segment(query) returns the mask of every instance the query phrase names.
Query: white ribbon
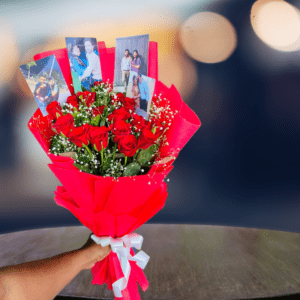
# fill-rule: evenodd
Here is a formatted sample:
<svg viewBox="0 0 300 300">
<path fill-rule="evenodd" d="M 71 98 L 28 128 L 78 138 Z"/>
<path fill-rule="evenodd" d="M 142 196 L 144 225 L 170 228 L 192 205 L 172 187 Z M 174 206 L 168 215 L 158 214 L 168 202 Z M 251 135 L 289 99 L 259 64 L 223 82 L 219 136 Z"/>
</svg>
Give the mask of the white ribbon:
<svg viewBox="0 0 300 300">
<path fill-rule="evenodd" d="M 115 297 L 122 297 L 121 291 L 127 287 L 129 277 L 131 270 L 129 260 L 136 261 L 137 265 L 142 269 L 145 268 L 150 258 L 144 251 L 139 251 L 136 255 L 132 256 L 130 253 L 130 248 L 134 247 L 140 250 L 142 245 L 143 240 L 142 236 L 135 233 L 131 233 L 120 238 L 112 238 L 108 236 L 102 237 L 97 237 L 94 233 L 91 237 L 95 242 L 103 247 L 110 245 L 113 252 L 117 254 L 121 267 L 124 276 L 116 281 L 112 284 Z"/>
</svg>

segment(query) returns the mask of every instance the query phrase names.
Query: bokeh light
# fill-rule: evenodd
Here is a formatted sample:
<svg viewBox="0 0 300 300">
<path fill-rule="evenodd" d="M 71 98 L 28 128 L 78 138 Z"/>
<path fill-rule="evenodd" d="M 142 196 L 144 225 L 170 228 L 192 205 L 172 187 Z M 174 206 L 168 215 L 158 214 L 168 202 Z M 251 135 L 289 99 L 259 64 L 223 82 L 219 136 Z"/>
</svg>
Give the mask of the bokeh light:
<svg viewBox="0 0 300 300">
<path fill-rule="evenodd" d="M 258 37 L 266 44 L 274 49 L 281 51 L 295 51 L 300 49 L 300 21 L 298 9 L 283 0 L 259 0 L 254 3 L 251 12 L 251 23 L 254 30 Z"/>
<path fill-rule="evenodd" d="M 225 60 L 232 54 L 236 47 L 237 43 L 237 35 L 234 27 L 228 19 L 218 14 L 210 12 L 201 12 L 191 16 L 188 20 L 185 21 L 180 30 L 180 39 L 183 47 L 189 56 L 198 61 L 206 63 L 217 63 Z"/>
</svg>

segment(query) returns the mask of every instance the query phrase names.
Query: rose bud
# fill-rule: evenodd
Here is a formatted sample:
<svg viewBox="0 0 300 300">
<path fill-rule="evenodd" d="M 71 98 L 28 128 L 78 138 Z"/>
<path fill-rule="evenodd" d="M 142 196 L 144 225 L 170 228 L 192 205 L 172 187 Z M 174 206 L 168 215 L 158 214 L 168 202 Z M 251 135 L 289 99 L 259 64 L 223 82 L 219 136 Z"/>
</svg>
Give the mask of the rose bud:
<svg viewBox="0 0 300 300">
<path fill-rule="evenodd" d="M 113 120 L 115 123 L 118 120 L 124 120 L 124 121 L 130 118 L 130 113 L 123 107 L 119 108 L 121 109 L 117 109 L 112 112 L 108 117 L 109 122 L 111 122 Z"/>
<path fill-rule="evenodd" d="M 152 145 L 156 140 L 157 139 L 155 135 L 148 129 L 144 129 L 138 139 L 138 148 L 145 149 L 146 149 Z"/>
<path fill-rule="evenodd" d="M 47 105 L 46 110 L 48 113 L 51 120 L 55 120 L 64 114 L 62 112 L 61 109 L 62 109 L 60 105 L 57 101 L 54 101 Z"/>
<path fill-rule="evenodd" d="M 93 116 L 96 117 L 98 115 L 102 115 L 103 111 L 104 111 L 105 105 L 98 107 L 92 109 Z"/>
<path fill-rule="evenodd" d="M 84 125 L 78 127 L 74 127 L 70 133 L 68 135 L 68 140 L 72 142 L 79 147 L 83 147 L 82 143 L 83 144 L 88 145 L 89 142 L 87 137 L 90 129 L 92 126 L 88 124 L 84 124 Z"/>
<path fill-rule="evenodd" d="M 52 126 L 57 132 L 59 134 L 62 132 L 65 136 L 69 136 L 67 135 L 69 134 L 71 129 L 73 129 L 74 125 L 74 120 L 73 116 L 69 113 L 65 115 L 58 118 L 57 120 Z"/>
<path fill-rule="evenodd" d="M 133 120 L 132 119 L 131 123 L 133 126 L 135 132 L 138 132 L 144 129 L 149 122 L 144 119 L 144 117 L 137 115 L 139 114 L 134 113 L 132 114 Z"/>
<path fill-rule="evenodd" d="M 117 94 L 116 94 L 118 101 L 122 102 L 122 101 L 125 97 L 123 93 L 119 93 Z"/>
<path fill-rule="evenodd" d="M 81 94 L 83 98 L 82 102 L 83 101 L 85 101 L 86 105 L 87 103 L 88 108 L 95 100 L 96 93 L 94 92 L 85 91 Z"/>
<path fill-rule="evenodd" d="M 117 144 L 120 138 L 121 137 L 125 135 L 130 135 L 131 133 L 132 126 L 131 124 L 126 122 L 122 120 L 118 120 L 113 124 L 112 129 L 112 133 L 114 136 L 114 137 L 113 141 Z"/>
<path fill-rule="evenodd" d="M 93 127 L 89 130 L 88 138 L 91 143 L 96 149 L 97 151 L 101 151 L 103 144 L 103 149 L 107 148 L 108 144 L 108 133 L 110 130 L 110 129 L 104 126 L 99 127 L 95 127 L 91 126 Z"/>
<path fill-rule="evenodd" d="M 94 82 L 94 86 L 96 86 L 101 85 L 102 81 L 101 80 L 99 81 Z"/>
<path fill-rule="evenodd" d="M 130 109 L 133 113 L 135 109 L 135 100 L 131 98 L 127 97 L 125 97 L 120 100 L 122 103 L 125 109 L 129 111 Z"/>
<path fill-rule="evenodd" d="M 120 138 L 118 144 L 118 148 L 120 152 L 125 154 L 125 156 L 132 157 L 136 152 L 138 148 L 137 147 L 137 140 L 135 136 L 133 135 L 125 135 Z"/>
<path fill-rule="evenodd" d="M 75 106 L 78 111 L 79 109 L 79 105 L 78 100 L 76 95 L 72 95 L 71 97 L 70 95 L 67 99 L 66 103 L 71 104 L 74 108 Z"/>
<path fill-rule="evenodd" d="M 154 134 L 157 140 L 163 132 L 165 128 L 160 121 L 156 120 L 153 123 L 152 121 L 151 128 L 155 128 L 155 130 Z"/>
</svg>

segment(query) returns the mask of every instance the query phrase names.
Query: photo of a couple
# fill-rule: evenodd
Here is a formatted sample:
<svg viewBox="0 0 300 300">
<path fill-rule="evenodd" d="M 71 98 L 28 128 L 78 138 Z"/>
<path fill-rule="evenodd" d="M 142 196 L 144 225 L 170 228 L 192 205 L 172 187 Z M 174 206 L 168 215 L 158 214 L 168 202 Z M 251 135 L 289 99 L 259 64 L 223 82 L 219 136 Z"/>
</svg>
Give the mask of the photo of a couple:
<svg viewBox="0 0 300 300">
<path fill-rule="evenodd" d="M 114 85 L 114 89 L 120 92 L 127 92 L 128 85 L 130 73 L 132 71 L 138 74 L 148 74 L 148 59 L 149 39 L 149 35 L 139 35 L 141 36 L 136 36 L 121 38 L 116 38 L 115 61 L 115 68 Z"/>
<path fill-rule="evenodd" d="M 139 73 L 138 72 L 130 71 L 128 86 L 126 96 L 135 99 L 136 103 L 136 111 L 135 111 L 138 115 L 143 116 L 147 121 L 148 115 L 150 111 L 151 106 L 151 102 L 153 95 L 155 84 L 155 79 L 150 78 Z"/>
<path fill-rule="evenodd" d="M 126 49 L 123 57 L 121 63 L 122 77 L 122 81 L 124 84 L 125 92 L 127 92 L 127 88 L 129 79 L 130 71 L 133 71 L 137 73 L 140 73 L 141 65 L 141 59 L 139 58 L 138 51 L 136 50 L 134 50 L 132 56 L 128 49 Z"/>
<path fill-rule="evenodd" d="M 90 91 L 95 81 L 102 80 L 102 76 L 100 62 L 99 53 L 97 44 L 97 40 L 94 38 L 66 38 L 66 42 L 67 46 L 68 54 L 73 82 L 75 92 L 81 91 L 81 86 Z"/>
<path fill-rule="evenodd" d="M 64 103 L 71 94 L 67 86 L 62 73 L 55 56 L 53 55 L 36 61 L 25 64 L 20 66 L 22 73 L 25 78 L 30 89 L 33 94 L 36 101 L 44 117 L 48 114 L 46 110 L 47 105 L 53 101 L 57 101 L 60 103 Z"/>
<path fill-rule="evenodd" d="M 48 77 L 48 80 L 46 80 L 46 76 L 44 75 L 40 75 L 38 81 L 38 82 L 35 87 L 34 94 L 36 101 L 40 103 L 39 107 L 43 115 L 47 114 L 46 113 L 46 109 L 47 105 L 53 101 L 58 101 L 59 95 L 59 88 L 58 86 L 55 82 L 53 77 Z"/>
</svg>

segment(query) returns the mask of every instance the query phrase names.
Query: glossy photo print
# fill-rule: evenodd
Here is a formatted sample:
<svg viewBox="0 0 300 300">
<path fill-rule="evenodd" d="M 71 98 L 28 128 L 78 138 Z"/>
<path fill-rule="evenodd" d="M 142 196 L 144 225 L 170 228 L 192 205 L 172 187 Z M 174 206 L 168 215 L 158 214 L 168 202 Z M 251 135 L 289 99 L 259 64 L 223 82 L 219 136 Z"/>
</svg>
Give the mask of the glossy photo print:
<svg viewBox="0 0 300 300">
<path fill-rule="evenodd" d="M 71 95 L 57 61 L 55 55 L 51 55 L 42 59 L 19 66 L 35 99 L 44 117 L 48 114 L 46 110 L 47 105 L 53 101 L 57 101 L 60 103 L 66 102 L 67 98 Z"/>
<path fill-rule="evenodd" d="M 71 72 L 75 93 L 82 90 L 81 87 L 82 86 L 87 90 L 91 91 L 91 86 L 93 86 L 94 82 L 102 80 L 102 75 L 100 61 L 99 53 L 97 44 L 97 40 L 94 38 L 79 38 L 67 37 L 66 41 Z"/>
<path fill-rule="evenodd" d="M 126 92 L 127 90 L 129 80 L 130 72 L 131 71 L 147 76 L 148 74 L 148 63 L 149 41 L 149 34 L 145 35 L 142 35 L 126 37 L 116 38 L 115 59 L 114 85 L 114 89 L 120 92 Z"/>
<path fill-rule="evenodd" d="M 145 76 L 133 71 L 130 71 L 128 86 L 126 96 L 135 99 L 137 105 L 135 111 L 138 115 L 143 116 L 147 121 L 148 116 L 151 106 L 151 102 L 155 86 L 155 79 Z"/>
</svg>

